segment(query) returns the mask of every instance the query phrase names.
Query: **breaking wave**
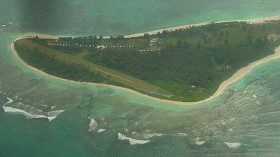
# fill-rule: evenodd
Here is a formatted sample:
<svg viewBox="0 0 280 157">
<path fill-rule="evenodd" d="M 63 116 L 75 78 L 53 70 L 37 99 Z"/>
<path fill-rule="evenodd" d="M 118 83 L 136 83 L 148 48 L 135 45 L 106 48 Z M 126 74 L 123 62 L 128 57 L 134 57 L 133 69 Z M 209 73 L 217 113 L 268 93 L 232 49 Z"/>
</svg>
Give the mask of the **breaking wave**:
<svg viewBox="0 0 280 157">
<path fill-rule="evenodd" d="M 124 135 L 120 133 L 118 133 L 118 140 L 128 140 L 130 144 L 131 145 L 142 144 L 140 145 L 145 144 L 151 141 L 149 140 L 143 140 L 135 139 L 127 137 Z"/>
</svg>

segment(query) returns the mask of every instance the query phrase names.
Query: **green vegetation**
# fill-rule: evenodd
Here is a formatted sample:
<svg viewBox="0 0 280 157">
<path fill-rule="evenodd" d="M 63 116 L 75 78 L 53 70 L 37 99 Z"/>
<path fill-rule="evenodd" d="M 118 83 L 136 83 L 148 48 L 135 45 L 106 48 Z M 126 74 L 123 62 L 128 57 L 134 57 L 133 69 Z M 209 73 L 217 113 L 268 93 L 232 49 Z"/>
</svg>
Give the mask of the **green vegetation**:
<svg viewBox="0 0 280 157">
<path fill-rule="evenodd" d="M 239 69 L 254 61 L 262 58 L 274 52 L 275 47 L 279 45 L 280 29 L 280 21 L 271 21 L 263 24 L 250 24 L 243 22 L 213 23 L 208 25 L 177 30 L 172 32 L 164 31 L 155 35 L 150 35 L 146 34 L 142 37 L 126 38 L 122 36 L 112 37 L 106 39 L 102 37 L 98 38 L 94 36 L 73 38 L 69 37 L 63 37 L 56 40 L 34 38 L 25 40 L 21 42 L 21 51 L 17 45 L 16 49 L 22 58 L 28 63 L 39 69 L 55 62 L 56 66 L 50 67 L 53 71 L 45 71 L 58 76 L 64 75 L 64 78 L 73 79 L 82 81 L 101 82 L 107 79 L 106 83 L 111 84 L 119 82 L 118 86 L 123 86 L 137 90 L 143 93 L 162 98 L 183 101 L 196 101 L 204 99 L 213 94 L 221 83 L 228 78 Z M 56 57 L 49 57 L 47 61 L 40 61 L 43 53 L 43 49 L 49 51 L 44 55 L 61 55 L 60 60 Z M 70 73 L 54 67 L 70 67 L 77 70 Z M 28 53 L 24 49 L 24 45 L 30 48 L 35 46 L 38 50 Z M 96 70 L 97 65 L 107 70 L 105 75 Z M 122 81 L 116 78 L 120 76 L 131 81 Z M 87 72 L 92 75 L 85 76 Z M 82 72 L 77 72 L 80 67 Z M 110 76 L 113 70 L 114 75 Z M 90 63 L 95 66 L 89 66 Z"/>
<path fill-rule="evenodd" d="M 106 79 L 99 74 L 95 74 L 95 73 L 89 71 L 89 69 L 85 67 L 78 64 L 67 64 L 63 62 L 61 62 L 57 60 L 52 57 L 39 53 L 38 54 L 38 49 L 31 49 L 25 45 L 17 44 L 15 44 L 15 47 L 20 57 L 27 63 L 41 70 L 58 77 L 65 78 L 78 81 L 82 81 L 95 82 L 100 83 Z M 44 66 L 47 65 L 49 66 Z"/>
<path fill-rule="evenodd" d="M 92 63 L 88 61 L 83 58 L 88 52 L 74 53 L 64 53 L 60 51 L 55 50 L 43 45 L 41 39 L 22 39 L 15 42 L 15 48 L 20 57 L 26 62 L 31 65 L 47 73 L 64 78 L 79 81 L 94 82 L 106 84 L 110 84 L 124 87 L 128 88 L 144 93 L 150 92 L 158 97 L 169 97 L 173 94 L 157 86 L 122 73 L 118 71 L 114 70 Z M 82 70 L 79 72 L 77 71 Z"/>
</svg>

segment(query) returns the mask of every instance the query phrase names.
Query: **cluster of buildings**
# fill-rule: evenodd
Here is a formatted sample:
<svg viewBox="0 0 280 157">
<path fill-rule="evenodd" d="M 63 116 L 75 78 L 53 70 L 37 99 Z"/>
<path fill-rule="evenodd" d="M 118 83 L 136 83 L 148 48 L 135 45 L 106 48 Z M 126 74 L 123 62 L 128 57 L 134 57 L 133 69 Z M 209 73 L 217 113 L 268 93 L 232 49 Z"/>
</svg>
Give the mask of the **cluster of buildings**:
<svg viewBox="0 0 280 157">
<path fill-rule="evenodd" d="M 51 41 L 47 41 L 47 45 L 50 46 L 71 47 L 70 46 L 76 47 L 91 48 L 103 49 L 108 48 L 131 48 L 140 47 L 140 44 L 125 44 L 103 45 L 84 44 L 76 43 L 72 43 L 55 40 L 49 40 Z M 159 44 L 160 46 L 161 42 L 159 38 L 152 38 L 146 48 L 139 50 L 141 52 L 147 52 L 160 51 Z"/>
<path fill-rule="evenodd" d="M 48 42 L 47 45 L 52 46 L 70 47 L 71 46 L 79 47 L 94 48 L 94 47 L 99 49 L 112 48 L 131 48 L 141 46 L 139 45 L 134 44 L 136 45 L 87 45 L 75 43 L 75 44 L 62 43 L 58 42 Z"/>
</svg>

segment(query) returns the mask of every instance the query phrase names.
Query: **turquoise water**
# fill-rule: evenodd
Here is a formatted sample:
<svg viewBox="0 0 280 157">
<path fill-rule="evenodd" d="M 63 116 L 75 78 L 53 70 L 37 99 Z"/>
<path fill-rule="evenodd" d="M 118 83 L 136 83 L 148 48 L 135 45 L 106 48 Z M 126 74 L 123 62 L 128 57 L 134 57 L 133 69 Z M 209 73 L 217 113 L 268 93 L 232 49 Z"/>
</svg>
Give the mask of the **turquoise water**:
<svg viewBox="0 0 280 157">
<path fill-rule="evenodd" d="M 128 34 L 152 30 L 172 26 L 209 21 L 258 18 L 279 15 L 278 0 L 265 1 L 261 0 L 240 0 L 236 1 L 224 0 L 203 1 L 179 0 L 174 1 L 160 0 L 145 0 L 132 2 L 127 0 L 112 1 L 54 0 L 5 0 L 0 2 L 0 25 L 7 25 L 0 28 L 0 104 L 4 105 L 9 97 L 15 102 L 5 105 L 38 114 L 38 109 L 45 113 L 52 110 L 50 106 L 55 106 L 55 110 L 66 110 L 51 122 L 43 119 L 27 119 L 22 115 L 10 114 L 0 111 L 0 157 L 61 156 L 65 157 L 110 156 L 227 156 L 279 156 L 280 138 L 279 130 L 280 110 L 280 76 L 279 59 L 260 65 L 240 80 L 230 86 L 218 97 L 208 102 L 194 106 L 176 106 L 150 99 L 121 90 L 112 89 L 108 87 L 91 86 L 71 83 L 44 76 L 31 70 L 16 59 L 11 52 L 9 45 L 17 37 L 29 31 L 53 34 L 76 35 L 92 34 L 97 35 Z M 132 145 L 126 140 L 118 140 L 118 132 L 133 139 L 150 140 L 147 144 Z M 95 131 L 89 132 L 89 117 L 94 118 L 99 125 Z M 98 134 L 97 129 L 107 129 L 103 132 Z M 147 137 L 154 133 L 158 135 L 151 138 Z M 238 148 L 229 148 L 228 144 Z"/>
<path fill-rule="evenodd" d="M 91 1 L 83 0 L 22 0 L 3 0 L 0 2 L 1 8 L 1 13 L 0 22 L 8 22 L 13 21 L 17 29 L 21 31 L 32 31 L 56 34 L 60 34 L 79 35 L 84 34 L 105 35 L 126 34 L 135 33 L 170 27 L 173 26 L 197 23 L 208 21 L 213 21 L 258 18 L 279 15 L 280 11 L 278 6 L 279 0 L 272 0 L 268 1 L 260 0 L 213 0 L 209 1 L 205 0 L 175 0 L 171 2 L 168 0 L 143 0 L 137 1 L 125 0 L 111 1 L 107 0 L 101 1 L 95 0 Z"/>
</svg>

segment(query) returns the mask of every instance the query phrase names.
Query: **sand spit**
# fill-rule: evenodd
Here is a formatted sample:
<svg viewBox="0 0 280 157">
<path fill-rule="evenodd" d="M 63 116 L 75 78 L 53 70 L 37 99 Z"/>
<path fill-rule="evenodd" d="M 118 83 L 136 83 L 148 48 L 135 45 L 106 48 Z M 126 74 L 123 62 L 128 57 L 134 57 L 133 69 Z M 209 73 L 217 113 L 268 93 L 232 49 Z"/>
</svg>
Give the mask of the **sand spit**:
<svg viewBox="0 0 280 157">
<path fill-rule="evenodd" d="M 211 96 L 203 100 L 194 102 L 184 102 L 168 100 L 152 97 L 138 92 L 127 88 L 111 85 L 86 82 L 84 82 L 74 81 L 65 79 L 50 75 L 36 68 L 31 66 L 26 63 L 20 58 L 15 50 L 14 45 L 15 44 L 11 43 L 11 48 L 13 53 L 22 63 L 30 68 L 35 71 L 46 76 L 51 77 L 56 79 L 70 82 L 78 84 L 84 84 L 97 86 L 108 87 L 120 90 L 124 90 L 134 94 L 152 99 L 157 101 L 174 105 L 194 105 L 209 101 L 210 100 L 216 97 L 222 93 L 222 91 L 232 83 L 238 80 L 248 73 L 255 67 L 258 65 L 263 63 L 280 57 L 280 46 L 275 49 L 275 53 L 259 60 L 251 63 L 248 65 L 240 69 L 235 73 L 228 79 L 223 82 L 222 83 L 219 87 L 217 91 Z M 280 16 L 276 16 L 274 17 L 264 18 L 260 19 L 244 20 L 235 20 L 238 22 L 247 22 L 252 24 L 256 24 L 268 22 L 274 20 L 280 20 Z M 148 34 L 154 34 L 156 33 L 164 30 L 173 31 L 177 29 L 185 29 L 188 27 L 195 26 L 199 26 L 208 24 L 211 22 L 206 22 L 204 23 L 189 25 L 174 27 L 166 29 L 158 30 L 149 32 L 145 32 Z M 60 36 L 55 36 L 36 33 L 28 33 L 14 40 L 15 41 L 29 37 L 33 36 L 37 36 L 41 38 L 47 38 L 56 39 Z M 127 35 L 124 37 L 136 37 L 143 36 L 145 33 L 137 33 L 139 34 Z M 234 20 L 230 21 L 224 21 L 216 22 L 214 23 L 230 22 L 234 22 Z"/>
</svg>

